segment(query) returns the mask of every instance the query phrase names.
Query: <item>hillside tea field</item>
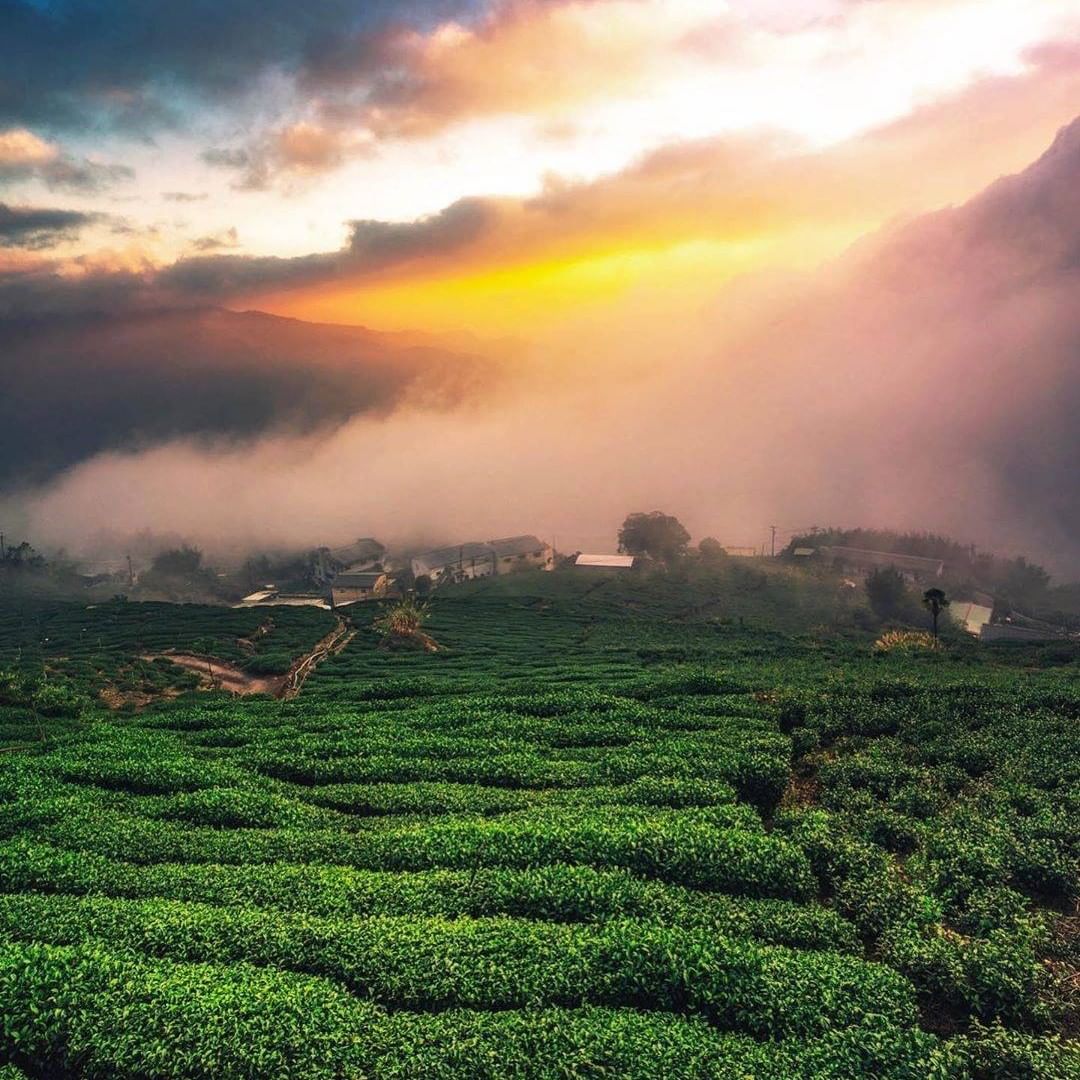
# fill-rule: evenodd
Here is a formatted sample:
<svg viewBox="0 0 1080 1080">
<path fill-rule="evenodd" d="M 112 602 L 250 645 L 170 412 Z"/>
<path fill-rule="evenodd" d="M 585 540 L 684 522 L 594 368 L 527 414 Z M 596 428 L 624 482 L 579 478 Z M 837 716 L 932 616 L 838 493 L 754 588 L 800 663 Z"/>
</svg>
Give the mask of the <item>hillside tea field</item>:
<svg viewBox="0 0 1080 1080">
<path fill-rule="evenodd" d="M 0 755 L 0 1077 L 241 1078 L 768 1078 L 1078 1078 L 1078 856 L 1080 852 L 1080 681 L 1076 661 L 956 643 L 943 655 L 872 656 L 869 639 L 797 632 L 794 610 L 808 627 L 824 620 L 815 595 L 772 596 L 784 583 L 729 579 L 703 604 L 698 585 L 527 576 L 440 593 L 430 626 L 439 654 L 380 651 L 362 610 L 350 645 L 320 665 L 294 701 L 191 692 L 112 712 L 95 703 L 77 715 L 42 715 L 8 686 L 1 718 L 10 746 L 30 745 Z M 50 609 L 14 647 L 8 624 L 2 664 L 31 673 L 46 664 L 88 695 L 148 645 L 190 648 L 193 635 L 225 660 L 265 613 L 157 606 L 145 627 L 141 604 L 100 611 Z M 273 614 L 281 650 L 297 655 L 327 632 L 326 613 Z"/>
</svg>

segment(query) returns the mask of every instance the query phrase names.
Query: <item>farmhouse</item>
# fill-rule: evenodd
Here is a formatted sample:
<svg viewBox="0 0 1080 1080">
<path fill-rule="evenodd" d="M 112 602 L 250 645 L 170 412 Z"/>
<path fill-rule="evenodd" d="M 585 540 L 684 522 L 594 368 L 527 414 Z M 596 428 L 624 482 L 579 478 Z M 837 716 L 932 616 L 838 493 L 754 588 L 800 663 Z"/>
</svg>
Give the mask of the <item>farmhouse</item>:
<svg viewBox="0 0 1080 1080">
<path fill-rule="evenodd" d="M 414 577 L 428 576 L 434 585 L 447 581 L 461 581 L 493 575 L 497 573 L 495 552 L 489 545 L 477 542 L 468 543 L 437 549 L 416 556 L 410 561 Z"/>
<path fill-rule="evenodd" d="M 574 562 L 574 567 L 587 570 L 630 570 L 634 568 L 636 563 L 636 557 L 632 555 L 620 554 L 595 554 L 579 553 Z"/>
<path fill-rule="evenodd" d="M 438 549 L 414 556 L 410 563 L 415 577 L 427 576 L 436 584 L 451 581 L 459 581 L 508 573 L 527 568 L 552 569 L 554 564 L 554 552 L 551 546 L 533 535 L 520 535 L 483 542 L 470 542 Z"/>
<path fill-rule="evenodd" d="M 847 571 L 868 574 L 878 569 L 891 568 L 896 570 L 912 583 L 931 582 L 941 577 L 944 571 L 943 560 L 903 554 L 842 546 L 821 546 L 817 550 L 820 557 L 832 563 L 836 567 Z"/>
<path fill-rule="evenodd" d="M 329 549 L 328 554 L 339 566 L 360 570 L 371 569 L 382 560 L 386 550 L 382 544 L 373 538 L 361 538 L 350 544 L 337 548 Z"/>
<path fill-rule="evenodd" d="M 550 545 L 532 535 L 523 535 L 493 540 L 489 542 L 495 558 L 496 572 L 501 574 L 527 567 L 552 569 L 554 554 Z"/>
<path fill-rule="evenodd" d="M 359 602 L 380 598 L 386 595 L 390 584 L 388 575 L 382 571 L 355 571 L 351 569 L 337 575 L 331 588 L 332 606 L 336 608 Z"/>
</svg>

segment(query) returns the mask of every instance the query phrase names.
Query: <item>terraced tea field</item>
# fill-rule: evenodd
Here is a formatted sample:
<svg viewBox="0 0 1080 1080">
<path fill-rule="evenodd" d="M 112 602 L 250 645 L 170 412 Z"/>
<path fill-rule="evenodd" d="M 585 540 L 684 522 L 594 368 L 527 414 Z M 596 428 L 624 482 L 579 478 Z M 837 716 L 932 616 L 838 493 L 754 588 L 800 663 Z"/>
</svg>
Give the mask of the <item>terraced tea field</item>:
<svg viewBox="0 0 1080 1080">
<path fill-rule="evenodd" d="M 1080 851 L 1080 683 L 1075 662 L 1037 671 L 1007 652 L 872 658 L 866 639 L 803 635 L 767 619 L 719 619 L 688 590 L 665 582 L 595 586 L 525 575 L 510 588 L 471 586 L 438 595 L 430 630 L 444 648 L 434 655 L 385 653 L 358 614 L 358 634 L 344 651 L 320 664 L 295 701 L 190 693 L 133 710 L 41 718 L 30 702 L 3 708 L 10 729 L 40 726 L 45 742 L 0 756 L 0 998 L 2 1077 L 600 1078 L 1077 1077 L 1077 870 Z M 156 612 L 157 632 L 176 646 L 197 613 L 202 636 L 228 644 L 237 612 Z M 88 688 L 123 665 L 112 661 L 73 672 Z M 288 642 L 296 655 L 326 632 L 312 622 Z"/>
</svg>

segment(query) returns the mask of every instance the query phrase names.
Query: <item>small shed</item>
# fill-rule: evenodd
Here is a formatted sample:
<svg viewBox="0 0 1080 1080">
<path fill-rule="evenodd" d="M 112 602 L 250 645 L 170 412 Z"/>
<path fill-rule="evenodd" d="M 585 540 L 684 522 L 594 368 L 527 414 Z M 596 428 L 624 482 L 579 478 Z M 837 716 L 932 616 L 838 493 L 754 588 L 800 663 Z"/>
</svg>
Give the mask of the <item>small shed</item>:
<svg viewBox="0 0 1080 1080">
<path fill-rule="evenodd" d="M 278 596 L 278 590 L 272 585 L 268 585 L 264 588 L 253 592 L 243 597 L 239 603 L 234 606 L 241 607 L 257 606 L 272 600 Z"/>
<path fill-rule="evenodd" d="M 990 623 L 994 608 L 970 601 L 957 601 L 953 600 L 948 610 L 951 617 L 964 629 L 969 633 L 977 637 L 981 635 L 982 628 Z"/>
</svg>

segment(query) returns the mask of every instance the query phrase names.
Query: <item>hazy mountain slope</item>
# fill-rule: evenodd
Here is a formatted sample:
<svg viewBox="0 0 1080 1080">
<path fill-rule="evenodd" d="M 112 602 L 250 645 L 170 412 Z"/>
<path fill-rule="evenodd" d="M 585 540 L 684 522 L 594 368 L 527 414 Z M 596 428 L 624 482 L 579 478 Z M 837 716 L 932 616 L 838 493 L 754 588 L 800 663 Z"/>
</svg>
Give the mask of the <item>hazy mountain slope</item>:
<svg viewBox="0 0 1080 1080">
<path fill-rule="evenodd" d="M 0 458 L 0 487 L 38 479 L 104 450 L 160 443 L 179 436 L 243 438 L 272 431 L 304 432 L 364 413 L 386 413 L 406 401 L 436 409 L 449 408 L 489 383 L 495 372 L 480 356 L 415 343 L 407 336 L 375 333 L 364 328 L 314 324 L 254 312 L 234 313 L 217 308 L 37 321 L 0 320 L 0 425 L 6 452 Z"/>
<path fill-rule="evenodd" d="M 754 475 L 796 523 L 831 521 L 930 528 L 1038 552 L 1060 565 L 1080 559 L 1080 490 L 1076 483 L 1080 444 L 1080 119 L 1064 129 L 1044 155 L 1021 173 L 999 180 L 969 202 L 891 226 L 859 243 L 834 264 L 801 281 L 733 292 L 719 307 L 716 321 L 719 356 L 710 378 L 716 397 L 752 402 L 759 424 L 768 430 L 773 450 Z"/>
</svg>

